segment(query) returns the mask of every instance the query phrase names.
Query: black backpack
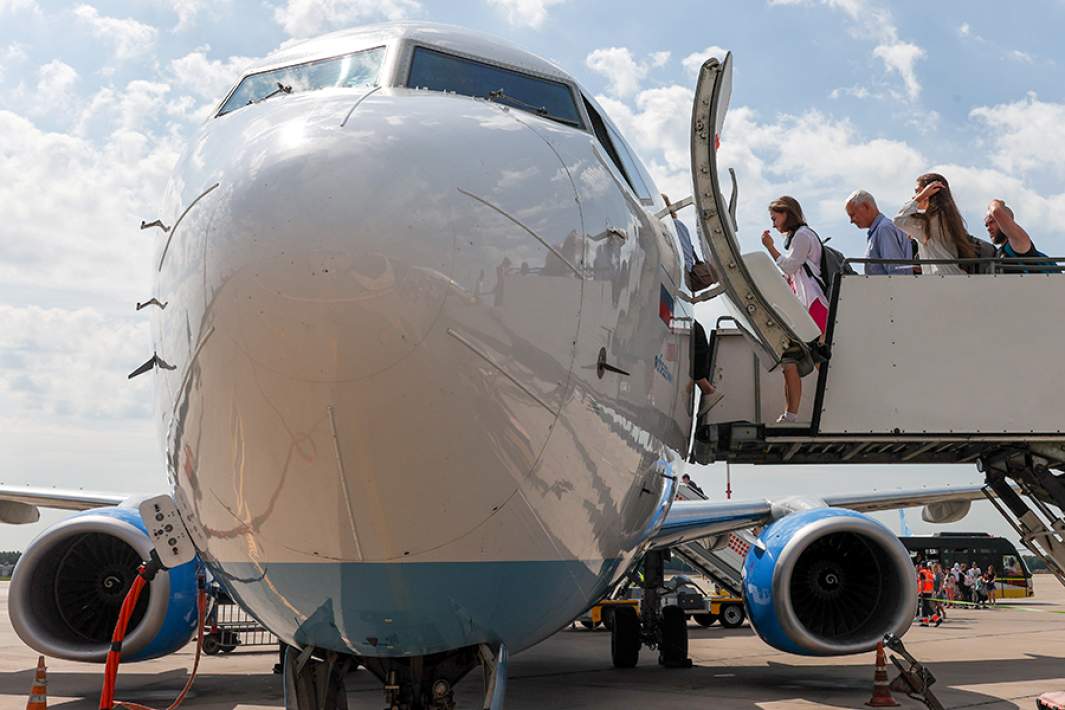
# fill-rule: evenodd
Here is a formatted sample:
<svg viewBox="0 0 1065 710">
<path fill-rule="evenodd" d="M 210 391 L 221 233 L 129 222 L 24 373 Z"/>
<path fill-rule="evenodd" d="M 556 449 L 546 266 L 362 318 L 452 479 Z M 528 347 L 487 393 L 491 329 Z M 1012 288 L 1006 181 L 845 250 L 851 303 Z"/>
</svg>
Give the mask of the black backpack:
<svg viewBox="0 0 1065 710">
<path fill-rule="evenodd" d="M 992 259 L 996 258 L 996 247 L 991 243 L 968 234 L 968 238 L 973 248 L 975 258 L 984 259 Z M 992 272 L 992 264 L 989 262 L 973 263 L 961 265 L 962 270 L 969 274 L 987 274 Z"/>
<path fill-rule="evenodd" d="M 846 263 L 846 258 L 843 253 L 827 245 L 827 240 L 822 240 L 816 232 L 811 229 L 821 246 L 820 268 L 822 277 L 820 278 L 814 275 L 808 264 L 804 262 L 803 266 L 808 276 L 815 280 L 821 287 L 827 299 L 831 300 L 831 291 L 836 282 L 837 275 L 853 275 L 857 273 L 850 264 Z M 794 234 L 794 231 L 786 242 L 785 249 L 790 248 L 791 238 Z"/>
</svg>

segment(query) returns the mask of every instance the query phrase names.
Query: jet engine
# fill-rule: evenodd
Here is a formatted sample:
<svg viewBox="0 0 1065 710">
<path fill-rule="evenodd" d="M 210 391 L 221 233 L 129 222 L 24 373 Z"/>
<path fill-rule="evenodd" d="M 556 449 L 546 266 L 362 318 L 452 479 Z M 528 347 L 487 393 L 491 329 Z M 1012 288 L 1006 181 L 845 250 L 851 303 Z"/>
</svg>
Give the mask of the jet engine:
<svg viewBox="0 0 1065 710">
<path fill-rule="evenodd" d="M 915 570 L 906 549 L 889 529 L 864 514 L 836 508 L 821 508 L 791 513 L 767 526 L 746 556 L 744 567 L 744 596 L 751 623 L 763 640 L 780 650 L 801 655 L 824 656 L 852 654 L 872 650 L 887 632 L 901 636 L 909 629 L 916 610 L 917 591 Z"/>
<path fill-rule="evenodd" d="M 104 662 L 120 607 L 136 575 L 140 562 L 148 558 L 152 546 L 139 513 L 135 508 L 118 507 L 89 510 L 57 523 L 38 536 L 23 553 L 14 571 L 9 590 L 9 616 L 16 633 L 28 646 L 50 657 L 87 662 Z M 198 559 L 159 574 L 143 591 L 132 615 L 123 646 L 123 661 L 145 660 L 170 654 L 188 642 L 197 628 L 196 573 L 201 564 Z"/>
</svg>

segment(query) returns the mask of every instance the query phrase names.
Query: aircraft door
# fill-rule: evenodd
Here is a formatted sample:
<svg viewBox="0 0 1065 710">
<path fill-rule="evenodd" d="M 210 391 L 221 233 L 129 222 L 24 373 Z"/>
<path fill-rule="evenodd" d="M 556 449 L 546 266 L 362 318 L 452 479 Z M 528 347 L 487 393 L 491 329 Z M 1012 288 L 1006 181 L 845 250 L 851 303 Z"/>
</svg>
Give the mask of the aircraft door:
<svg viewBox="0 0 1065 710">
<path fill-rule="evenodd" d="M 696 217 L 701 227 L 703 251 L 712 259 L 727 297 L 735 308 L 740 321 L 753 336 L 771 369 L 784 360 L 799 363 L 800 372 L 808 372 L 813 366 L 807 344 L 809 332 L 805 319 L 795 317 L 775 293 L 780 284 L 775 269 L 767 270 L 755 255 L 742 256 L 736 235 L 734 218 L 722 193 L 717 161 L 717 155 L 732 89 L 732 56 L 729 52 L 722 62 L 712 57 L 702 65 L 697 82 L 691 125 L 691 159 Z"/>
</svg>

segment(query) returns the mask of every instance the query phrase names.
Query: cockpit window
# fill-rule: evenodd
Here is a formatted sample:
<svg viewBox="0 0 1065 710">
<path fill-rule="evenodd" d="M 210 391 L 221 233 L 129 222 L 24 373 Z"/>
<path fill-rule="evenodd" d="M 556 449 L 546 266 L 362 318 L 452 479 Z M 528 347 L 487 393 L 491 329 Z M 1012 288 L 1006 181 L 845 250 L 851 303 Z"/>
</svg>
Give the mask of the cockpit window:
<svg viewBox="0 0 1065 710">
<path fill-rule="evenodd" d="M 221 116 L 247 105 L 268 99 L 276 95 L 310 91 L 333 87 L 352 87 L 375 84 L 384 54 L 384 47 L 377 47 L 345 55 L 261 72 L 244 77 L 216 115 Z"/>
<path fill-rule="evenodd" d="M 408 87 L 450 92 L 491 100 L 563 123 L 582 128 L 583 124 L 570 87 L 564 83 L 540 78 L 473 60 L 458 57 L 421 47 L 415 47 L 408 80 Z"/>
</svg>

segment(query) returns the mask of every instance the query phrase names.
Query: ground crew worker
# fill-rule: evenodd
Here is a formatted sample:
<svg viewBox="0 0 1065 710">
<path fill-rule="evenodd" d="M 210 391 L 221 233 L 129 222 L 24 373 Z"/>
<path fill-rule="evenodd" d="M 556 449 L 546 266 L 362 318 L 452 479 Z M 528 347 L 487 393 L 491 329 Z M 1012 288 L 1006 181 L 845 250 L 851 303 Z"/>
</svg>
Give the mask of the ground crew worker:
<svg viewBox="0 0 1065 710">
<path fill-rule="evenodd" d="M 937 627 L 943 622 L 939 614 L 935 612 L 932 603 L 935 587 L 933 574 L 926 562 L 921 562 L 918 568 L 918 587 L 920 602 L 920 625 L 928 627 L 930 621 Z"/>
</svg>

